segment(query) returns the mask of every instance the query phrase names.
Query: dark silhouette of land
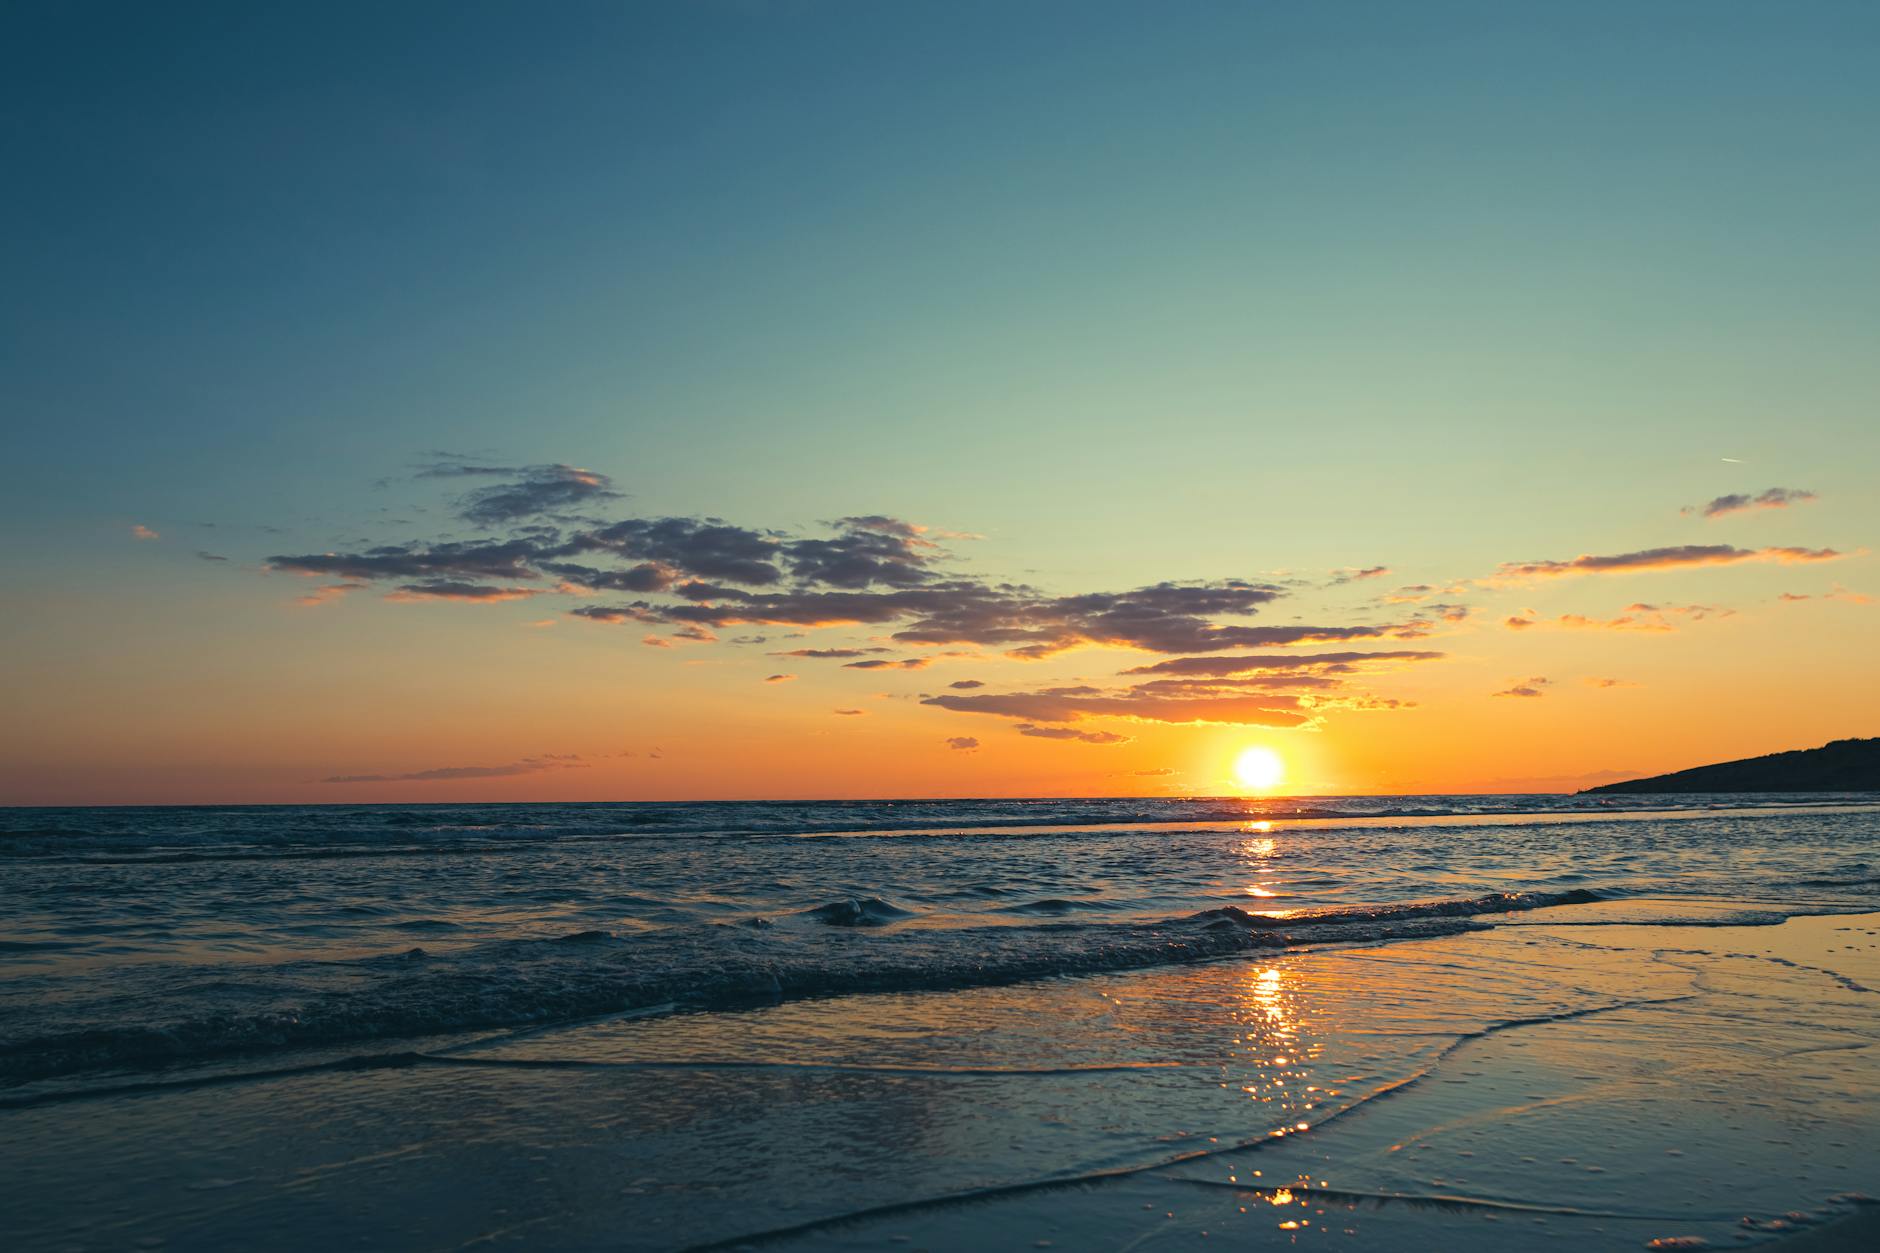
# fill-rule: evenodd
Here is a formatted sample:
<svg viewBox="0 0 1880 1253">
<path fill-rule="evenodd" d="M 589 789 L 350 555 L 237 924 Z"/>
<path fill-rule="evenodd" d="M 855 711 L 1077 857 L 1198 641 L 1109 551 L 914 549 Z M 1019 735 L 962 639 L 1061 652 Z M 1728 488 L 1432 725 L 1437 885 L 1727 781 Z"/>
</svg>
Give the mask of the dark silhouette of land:
<svg viewBox="0 0 1880 1253">
<path fill-rule="evenodd" d="M 1586 789 L 1590 794 L 1753 792 L 1880 791 L 1880 738 L 1838 740 L 1814 749 L 1791 751 L 1699 767 L 1652 777 L 1609 784 Z"/>
</svg>

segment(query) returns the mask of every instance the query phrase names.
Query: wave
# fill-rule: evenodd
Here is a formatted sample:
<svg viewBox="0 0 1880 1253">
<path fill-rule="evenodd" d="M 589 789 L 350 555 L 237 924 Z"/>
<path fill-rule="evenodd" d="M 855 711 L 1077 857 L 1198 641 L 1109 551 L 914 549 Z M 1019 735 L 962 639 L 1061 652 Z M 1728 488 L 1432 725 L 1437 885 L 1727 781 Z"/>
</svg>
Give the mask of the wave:
<svg viewBox="0 0 1880 1253">
<path fill-rule="evenodd" d="M 60 1018 L 0 1039 L 0 1082 L 18 1084 L 92 1071 L 163 1067 L 223 1057 L 492 1029 L 552 1025 L 629 1011 L 727 1009 L 810 997 L 945 990 L 1202 961 L 1253 950 L 1445 935 L 1482 926 L 1481 916 L 1602 900 L 1599 893 L 1576 888 L 1265 916 L 1229 906 L 1153 923 L 1044 922 L 1011 926 L 928 930 L 887 928 L 847 943 L 831 943 L 825 929 L 709 924 L 629 935 L 589 929 L 550 939 L 508 940 L 436 955 L 420 947 L 349 962 L 306 962 L 218 971 L 213 1012 L 178 1012 L 175 1006 L 205 1003 L 176 996 L 175 989 L 200 985 L 201 968 L 179 968 L 142 989 L 118 987 L 110 998 L 49 1008 Z M 800 916 L 840 927 L 880 927 L 907 912 L 875 897 L 834 902 Z"/>
<path fill-rule="evenodd" d="M 231 860 L 300 857 L 322 858 L 488 852 L 572 841 L 793 838 L 811 835 L 886 835 L 950 837 L 965 831 L 1018 833 L 1045 827 L 1117 827 L 1155 830 L 1181 826 L 1266 821 L 1419 821 L 1504 815 L 1612 817 L 1641 812 L 1787 808 L 1814 803 L 1844 805 L 1862 799 L 1841 794 L 1748 797 L 1732 795 L 1625 798 L 1541 794 L 1266 798 L 1167 798 L 815 802 L 567 803 L 391 806 L 295 806 L 0 809 L 0 857 L 89 862 Z"/>
</svg>

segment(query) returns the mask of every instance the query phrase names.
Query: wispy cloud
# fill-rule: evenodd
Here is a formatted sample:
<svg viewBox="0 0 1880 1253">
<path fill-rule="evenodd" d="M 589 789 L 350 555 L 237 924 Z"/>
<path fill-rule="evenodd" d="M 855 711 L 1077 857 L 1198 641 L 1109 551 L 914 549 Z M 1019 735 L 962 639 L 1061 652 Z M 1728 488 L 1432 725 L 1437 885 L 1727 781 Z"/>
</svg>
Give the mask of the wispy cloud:
<svg viewBox="0 0 1880 1253">
<path fill-rule="evenodd" d="M 434 600 L 445 600 L 469 603 L 490 604 L 525 599 L 545 594 L 548 589 L 495 586 L 442 580 L 420 583 L 406 584 L 385 595 L 384 600 L 407 603 Z"/>
<path fill-rule="evenodd" d="M 1110 746 L 1130 742 L 1130 737 L 1110 732 L 1077 730 L 1073 728 L 1020 724 L 1016 729 L 1020 735 L 1062 741 L 1073 741 L 1096 745 Z"/>
<path fill-rule="evenodd" d="M 887 653 L 893 650 L 880 647 L 838 647 L 836 648 L 804 648 L 774 653 L 771 655 L 816 659 L 837 659 L 863 657 L 873 654 Z"/>
<path fill-rule="evenodd" d="M 1389 709 L 1402 703 L 1357 688 L 1356 677 L 1443 654 L 1383 642 L 1420 640 L 1467 616 L 1464 605 L 1428 603 L 1396 615 L 1372 605 L 1351 621 L 1296 613 L 1280 624 L 1249 622 L 1310 585 L 1307 580 L 1228 578 L 1150 582 L 1116 591 L 1054 591 L 962 570 L 948 543 L 965 536 L 883 514 L 845 515 L 811 528 L 752 526 L 708 516 L 610 516 L 623 494 L 606 474 L 561 463 L 520 467 L 447 457 L 421 470 L 420 477 L 470 485 L 453 503 L 454 517 L 489 533 L 353 543 L 343 551 L 284 553 L 267 558 L 269 569 L 332 582 L 304 599 L 315 604 L 370 585 L 386 590 L 385 600 L 492 605 L 552 595 L 595 598 L 565 608 L 574 620 L 631 627 L 644 646 L 715 645 L 725 628 L 778 626 L 783 632 L 733 636 L 732 644 L 762 645 L 768 636 L 806 641 L 771 656 L 836 662 L 851 670 L 887 674 L 922 670 L 945 655 L 1035 662 L 1079 649 L 1125 649 L 1162 656 L 1129 672 L 1141 681 L 1112 687 L 1050 686 L 1000 694 L 978 679 L 957 680 L 925 703 L 956 712 L 985 713 L 1075 734 L 1043 737 L 1108 743 L 1116 733 L 1061 725 L 1087 718 L 1286 727 L 1312 724 L 1323 709 Z M 817 645 L 802 633 L 823 628 L 870 628 L 871 643 Z M 1390 568 L 1376 565 L 1336 570 L 1336 583 L 1382 580 Z M 1288 652 L 1292 648 L 1377 643 L 1370 651 Z M 1456 590 L 1415 585 L 1413 595 Z"/>
<path fill-rule="evenodd" d="M 129 529 L 129 533 L 134 540 L 141 541 L 154 541 L 161 538 L 158 532 L 142 524 L 133 524 Z"/>
<path fill-rule="evenodd" d="M 1311 654 L 1273 654 L 1174 658 L 1125 670 L 1124 674 L 1139 675 L 1145 674 L 1228 677 L 1273 672 L 1314 671 L 1328 673 L 1351 673 L 1361 666 L 1395 662 L 1409 662 L 1441 659 L 1445 653 L 1425 650 L 1384 650 L 1380 651 L 1348 651 Z"/>
<path fill-rule="evenodd" d="M 948 737 L 944 742 L 951 749 L 961 751 L 970 751 L 980 747 L 980 742 L 977 738 L 969 736 Z"/>
<path fill-rule="evenodd" d="M 1534 677 L 1515 683 L 1507 689 L 1493 693 L 1494 697 L 1538 698 L 1544 695 L 1544 690 L 1551 685 L 1551 680 L 1545 677 Z"/>
<path fill-rule="evenodd" d="M 1837 583 L 1832 585 L 1830 591 L 1816 595 L 1784 592 L 1780 594 L 1777 599 L 1784 602 L 1797 602 L 1815 599 L 1841 601 L 1861 605 L 1871 604 L 1873 598 L 1868 595 L 1850 590 Z"/>
<path fill-rule="evenodd" d="M 1338 586 L 1352 582 L 1379 578 L 1391 573 L 1391 568 L 1383 565 L 1361 568 L 1344 568 L 1333 572 L 1327 586 Z"/>
<path fill-rule="evenodd" d="M 585 506 L 620 497 L 606 474 L 564 464 L 512 467 L 490 466 L 460 461 L 441 461 L 419 471 L 419 478 L 502 478 L 508 481 L 469 491 L 458 503 L 459 516 L 478 525 L 492 526 L 545 515 L 562 514 Z"/>
<path fill-rule="evenodd" d="M 1836 560 L 1847 555 L 1831 548 L 1773 547 L 1746 549 L 1728 545 L 1681 545 L 1608 555 L 1583 555 L 1570 559 L 1503 563 L 1496 573 L 1499 579 L 1547 578 L 1580 575 L 1624 573 L 1753 562 L 1796 564 Z"/>
<path fill-rule="evenodd" d="M 479 765 L 439 767 L 400 773 L 379 773 L 330 776 L 320 781 L 329 784 L 354 784 L 396 782 L 433 782 L 510 777 L 563 769 L 584 768 L 586 764 L 577 754 L 544 754 L 501 765 Z"/>
<path fill-rule="evenodd" d="M 1694 604 L 1688 605 L 1641 603 L 1630 604 L 1621 614 L 1610 618 L 1597 618 L 1574 613 L 1563 614 L 1551 619 L 1542 619 L 1532 610 L 1523 610 L 1522 614 L 1507 618 L 1504 624 L 1508 629 L 1522 630 L 1545 628 L 1576 630 L 1602 630 L 1668 632 L 1677 630 L 1672 618 L 1694 621 L 1733 616 L 1734 610 L 1718 606 Z"/>
<path fill-rule="evenodd" d="M 312 591 L 295 598 L 295 604 L 307 607 L 319 606 L 342 598 L 351 592 L 363 589 L 367 585 L 359 582 L 347 582 L 322 586 Z"/>
<path fill-rule="evenodd" d="M 935 695 L 923 697 L 921 703 L 964 713 L 977 713 L 1038 723 L 1065 723 L 1092 717 L 1114 717 L 1169 723 L 1210 723 L 1280 727 L 1300 726 L 1312 720 L 1309 712 L 1303 712 L 1299 697 L 1290 694 L 1241 692 L 1230 688 L 1177 693 L 1135 689 L 1109 690 L 1082 685 L 1003 694 Z"/>
<path fill-rule="evenodd" d="M 764 680 L 765 683 L 774 684 L 796 681 L 797 675 L 786 673 L 779 673 L 766 676 Z"/>
<path fill-rule="evenodd" d="M 1784 508 L 1818 499 L 1817 493 L 1809 490 L 1773 487 L 1756 494 L 1732 494 L 1716 497 L 1702 507 L 1688 507 L 1681 511 L 1686 514 L 1698 513 L 1707 518 L 1716 518 L 1751 510 Z"/>
</svg>

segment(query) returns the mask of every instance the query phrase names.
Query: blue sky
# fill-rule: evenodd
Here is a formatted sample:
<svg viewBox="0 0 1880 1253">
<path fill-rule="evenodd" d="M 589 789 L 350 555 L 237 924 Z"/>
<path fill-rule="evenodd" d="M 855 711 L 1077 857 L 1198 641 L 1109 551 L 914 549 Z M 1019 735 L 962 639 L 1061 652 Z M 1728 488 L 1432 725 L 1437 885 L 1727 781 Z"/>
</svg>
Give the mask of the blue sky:
<svg viewBox="0 0 1880 1253">
<path fill-rule="evenodd" d="M 117 542 L 133 522 L 172 536 L 205 521 L 235 562 L 393 535 L 418 503 L 381 485 L 446 450 L 507 464 L 570 462 L 606 470 L 639 510 L 789 527 L 873 512 L 984 535 L 981 569 L 1071 587 L 1389 563 L 1414 578 L 1462 578 L 1506 562 L 1690 541 L 1676 508 L 1726 492 L 1801 483 L 1839 510 L 1833 542 L 1851 549 L 1874 533 L 1876 353 L 1880 10 L 1857 4 L 765 4 L 683 5 L 16 5 L 0 21 L 6 165 L 0 403 L 10 416 L 0 514 L 15 580 L 48 606 L 122 587 L 145 610 L 175 587 L 228 606 L 250 593 L 215 568 L 152 569 L 150 552 Z M 28 653 L 69 628 L 50 610 L 10 629 Z"/>
</svg>

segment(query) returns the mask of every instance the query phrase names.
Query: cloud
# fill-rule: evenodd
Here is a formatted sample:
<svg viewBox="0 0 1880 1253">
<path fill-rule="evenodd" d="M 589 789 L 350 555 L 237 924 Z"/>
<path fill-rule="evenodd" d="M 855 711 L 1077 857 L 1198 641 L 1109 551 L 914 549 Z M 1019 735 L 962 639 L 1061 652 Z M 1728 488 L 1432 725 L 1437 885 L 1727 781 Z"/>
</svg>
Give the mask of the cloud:
<svg viewBox="0 0 1880 1253">
<path fill-rule="evenodd" d="M 1784 508 L 1818 499 L 1817 493 L 1808 490 L 1772 487 L 1758 494 L 1734 494 L 1719 496 L 1700 508 L 1694 507 L 1683 509 L 1684 514 L 1698 513 L 1707 518 L 1716 518 L 1747 510 Z"/>
<path fill-rule="evenodd" d="M 950 580 L 920 587 L 873 591 L 836 591 L 801 588 L 783 592 L 747 592 L 722 588 L 725 594 L 684 605 L 635 604 L 672 621 L 696 621 L 721 626 L 737 623 L 808 626 L 846 626 L 900 621 L 906 624 L 892 638 L 904 643 L 941 646 L 956 644 L 1010 646 L 1008 655 L 1030 659 L 1048 656 L 1082 645 L 1124 646 L 1164 652 L 1210 651 L 1242 645 L 1281 644 L 1306 640 L 1419 634 L 1428 628 L 1418 623 L 1357 627 L 1249 627 L 1214 623 L 1212 616 L 1249 614 L 1283 593 L 1282 589 L 1235 580 L 1185 584 L 1164 583 L 1123 592 L 1050 597 L 1025 587 Z"/>
<path fill-rule="evenodd" d="M 1327 586 L 1339 586 L 1350 582 L 1378 578 L 1390 573 L 1392 568 L 1382 565 L 1363 568 L 1345 568 L 1334 572 Z"/>
<path fill-rule="evenodd" d="M 1540 627 L 1585 630 L 1623 630 L 1657 632 L 1670 632 L 1677 629 L 1669 619 L 1680 618 L 1700 622 L 1709 618 L 1733 616 L 1735 610 L 1711 605 L 1663 605 L 1634 602 L 1621 615 L 1606 619 L 1594 618 L 1579 614 L 1563 614 L 1552 620 L 1542 620 L 1531 610 L 1522 610 L 1523 616 L 1509 617 L 1504 624 L 1507 628 L 1521 630 Z"/>
<path fill-rule="evenodd" d="M 1551 685 L 1551 680 L 1544 677 L 1534 677 L 1517 683 L 1506 690 L 1493 693 L 1495 697 L 1539 698 L 1544 695 L 1544 689 Z"/>
<path fill-rule="evenodd" d="M 950 749 L 964 751 L 974 750 L 980 747 L 980 742 L 977 738 L 969 736 L 955 736 L 946 738 L 945 742 Z"/>
<path fill-rule="evenodd" d="M 353 555 L 332 553 L 270 556 L 266 560 L 270 569 L 312 576 L 329 576 L 360 580 L 402 579 L 490 579 L 524 581 L 540 577 L 530 563 L 536 554 L 537 544 L 524 538 L 499 541 L 450 542 L 378 546 Z"/>
<path fill-rule="evenodd" d="M 620 607 L 662 621 L 712 625 L 755 624 L 825 627 L 904 622 L 891 638 L 907 644 L 1009 646 L 1007 656 L 1034 660 L 1086 645 L 1124 647 L 1170 653 L 1218 651 L 1225 648 L 1388 637 L 1415 638 L 1428 633 L 1429 623 L 1418 620 L 1373 625 L 1256 627 L 1213 622 L 1214 615 L 1249 614 L 1283 592 L 1266 586 L 1226 580 L 1207 584 L 1159 584 L 1123 592 L 1050 597 L 1022 587 L 953 581 L 890 591 L 836 591 L 801 589 L 782 592 L 750 592 L 722 588 L 719 596 L 678 605 L 638 601 Z"/>
<path fill-rule="evenodd" d="M 628 606 L 612 606 L 584 605 L 568 610 L 568 615 L 611 624 L 618 624 L 627 622 L 660 623 L 665 619 L 647 610 Z"/>
<path fill-rule="evenodd" d="M 160 539 L 160 533 L 142 524 L 133 524 L 129 529 L 130 534 L 135 541 L 154 541 Z"/>
<path fill-rule="evenodd" d="M 977 713 L 1038 723 L 1065 723 L 1089 717 L 1117 717 L 1168 723 L 1210 723 L 1280 727 L 1299 726 L 1312 720 L 1309 714 L 1301 711 L 1299 698 L 1288 694 L 1248 693 L 1229 689 L 1174 694 L 1126 689 L 1119 691 L 1077 686 L 1005 694 L 937 695 L 923 697 L 921 703 L 965 713 Z"/>
<path fill-rule="evenodd" d="M 792 575 L 801 581 L 845 588 L 864 588 L 879 584 L 895 587 L 914 586 L 937 577 L 931 568 L 940 552 L 936 544 L 920 538 L 925 529 L 893 518 L 873 516 L 838 519 L 839 535 L 829 539 L 798 539 L 782 545 L 782 558 Z"/>
<path fill-rule="evenodd" d="M 625 592 L 641 598 L 571 610 L 592 620 L 717 629 L 737 625 L 820 627 L 892 624 L 891 638 L 902 645 L 995 647 L 1018 659 L 1039 659 L 1080 647 L 1123 647 L 1174 655 L 1358 639 L 1417 638 L 1431 630 L 1428 617 L 1378 624 L 1256 626 L 1238 622 L 1288 594 L 1285 586 L 1236 578 L 1150 584 L 1121 591 L 1053 595 L 1025 585 L 941 574 L 946 550 L 920 525 L 881 514 L 837 518 L 822 536 L 747 527 L 708 517 L 630 517 L 607 521 L 569 518 L 558 512 L 619 497 L 606 475 L 565 465 L 510 467 L 450 460 L 423 472 L 430 477 L 500 479 L 465 496 L 461 516 L 482 525 L 507 524 L 510 534 L 472 540 L 442 538 L 372 545 L 346 552 L 274 554 L 269 568 L 313 577 L 419 585 L 493 585 L 497 591 L 459 599 L 488 601 L 508 590 L 542 583 L 562 592 Z M 1383 566 L 1349 570 L 1349 577 L 1381 577 Z"/>
<path fill-rule="evenodd" d="M 458 513 L 466 520 L 486 527 L 544 515 L 565 513 L 583 506 L 619 497 L 607 475 L 564 464 L 554 464 L 507 469 L 469 466 L 433 467 L 429 475 L 434 476 L 440 471 L 453 475 L 513 475 L 510 481 L 476 489 L 459 501 Z"/>
<path fill-rule="evenodd" d="M 1130 737 L 1108 732 L 1094 731 L 1083 731 L 1062 727 L 1046 727 L 1029 724 L 1021 724 L 1016 729 L 1020 735 L 1063 741 L 1074 741 L 1098 745 L 1115 745 L 1129 742 Z"/>
<path fill-rule="evenodd" d="M 420 781 L 446 781 L 510 777 L 561 769 L 584 768 L 585 764 L 576 754 L 544 754 L 504 765 L 440 767 L 404 773 L 341 775 L 324 778 L 321 782 L 329 784 L 351 784 Z"/>
<path fill-rule="evenodd" d="M 860 709 L 847 709 L 839 708 L 832 711 L 835 714 L 841 716 L 866 716 L 867 711 Z"/>
<path fill-rule="evenodd" d="M 350 592 L 363 589 L 366 585 L 357 581 L 326 585 L 295 598 L 295 603 L 307 607 L 315 607 L 342 598 Z"/>
<path fill-rule="evenodd" d="M 1596 688 L 1605 689 L 1631 687 L 1638 687 L 1638 683 L 1618 678 L 1606 677 L 1588 677 L 1582 681 L 1585 685 Z"/>
<path fill-rule="evenodd" d="M 1422 650 L 1388 650 L 1368 652 L 1351 651 L 1310 654 L 1275 654 L 1177 658 L 1124 670 L 1129 675 L 1159 674 L 1226 677 L 1261 673 L 1311 670 L 1332 673 L 1345 673 L 1365 664 L 1396 661 L 1419 661 L 1440 659 L 1446 655 L 1442 652 Z"/>
<path fill-rule="evenodd" d="M 893 650 L 879 647 L 861 648 L 851 647 L 839 648 L 806 648 L 774 653 L 771 655 L 819 659 L 836 659 L 862 657 L 872 654 L 886 653 Z"/>
<path fill-rule="evenodd" d="M 1865 605 L 1871 603 L 1873 597 L 1847 589 L 1838 583 L 1831 585 L 1831 591 L 1819 595 L 1819 599 L 1843 601 L 1854 604 Z M 1784 592 L 1779 595 L 1777 599 L 1784 602 L 1798 602 L 1817 598 L 1810 594 L 1801 594 Z"/>
<path fill-rule="evenodd" d="M 228 562 L 229 558 L 204 550 L 197 550 L 194 554 L 196 558 L 205 562 L 222 563 Z"/>
<path fill-rule="evenodd" d="M 445 580 L 435 580 L 422 583 L 406 584 L 383 597 L 388 601 L 409 603 L 430 600 L 445 600 L 472 603 L 497 603 L 528 598 L 546 594 L 546 589 L 492 586 Z"/>
<path fill-rule="evenodd" d="M 1141 777 L 1161 777 L 1172 776 L 1178 772 L 1170 768 L 1156 768 L 1133 771 L 1133 775 Z"/>
<path fill-rule="evenodd" d="M 516 467 L 446 457 L 420 475 L 472 487 L 454 502 L 458 517 L 493 531 L 470 540 L 449 535 L 359 542 L 346 551 L 277 554 L 266 559 L 269 569 L 332 582 L 320 600 L 368 585 L 390 585 L 389 599 L 488 604 L 540 595 L 597 596 L 565 611 L 594 623 L 633 626 L 645 646 L 666 648 L 758 626 L 782 630 L 734 637 L 734 643 L 764 644 L 767 634 L 790 640 L 813 628 L 869 628 L 876 646 L 799 647 L 774 657 L 831 660 L 860 671 L 919 670 L 946 655 L 1037 660 L 1084 648 L 1131 649 L 1165 658 L 1135 671 L 1147 681 L 1114 689 L 1050 687 L 996 695 L 976 679 L 958 681 L 928 703 L 1048 726 L 1098 716 L 1175 723 L 1294 726 L 1316 721 L 1316 710 L 1385 708 L 1394 703 L 1351 689 L 1338 677 L 1441 655 L 1431 650 L 1380 647 L 1374 652 L 1257 653 L 1246 650 L 1420 639 L 1467 613 L 1462 606 L 1424 605 L 1406 617 L 1374 622 L 1292 620 L 1276 625 L 1249 623 L 1304 583 L 1226 578 L 1152 582 L 1115 591 L 1056 591 L 961 572 L 944 541 L 964 537 L 885 514 L 846 515 L 810 528 L 748 526 L 709 516 L 612 516 L 601 507 L 622 497 L 606 475 L 563 464 Z M 1341 581 L 1382 579 L 1389 568 L 1370 565 L 1337 571 Z"/>
<path fill-rule="evenodd" d="M 1633 572 L 1749 562 L 1771 562 L 1790 564 L 1836 560 L 1846 555 L 1833 549 L 1812 549 L 1797 547 L 1769 547 L 1758 549 L 1744 549 L 1729 545 L 1681 545 L 1610 555 L 1582 555 L 1571 559 L 1505 563 L 1499 567 L 1496 578 L 1505 579 Z"/>
<path fill-rule="evenodd" d="M 763 682 L 773 684 L 795 681 L 797 676 L 793 674 L 783 673 L 769 675 L 764 678 Z"/>
</svg>

